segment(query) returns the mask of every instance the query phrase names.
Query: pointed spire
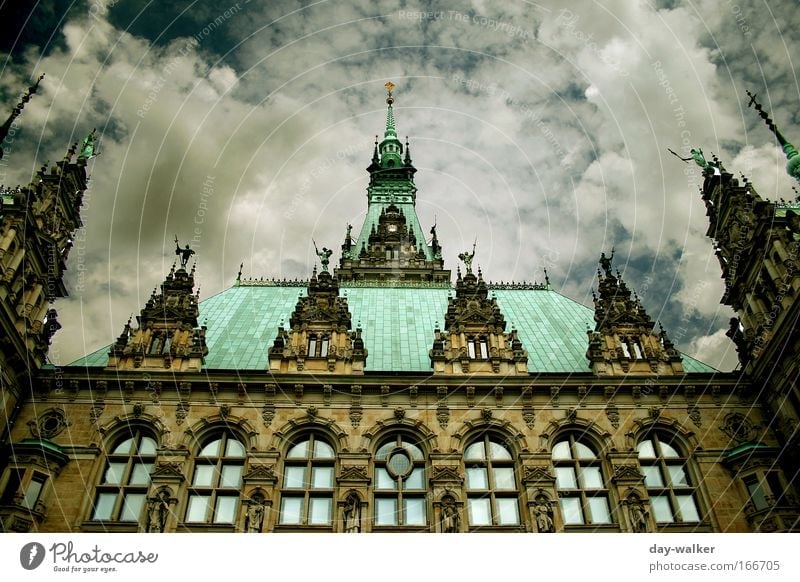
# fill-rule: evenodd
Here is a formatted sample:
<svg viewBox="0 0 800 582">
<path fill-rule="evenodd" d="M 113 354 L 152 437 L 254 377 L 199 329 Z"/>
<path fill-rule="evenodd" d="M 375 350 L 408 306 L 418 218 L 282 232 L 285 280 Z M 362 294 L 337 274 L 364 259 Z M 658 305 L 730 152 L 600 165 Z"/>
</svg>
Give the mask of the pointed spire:
<svg viewBox="0 0 800 582">
<path fill-rule="evenodd" d="M 750 98 L 748 107 L 753 106 L 760 115 L 769 129 L 774 133 L 786 156 L 788 161 L 786 168 L 788 174 L 800 182 L 800 155 L 794 145 L 789 142 L 785 138 L 780 132 L 777 127 L 769 116 L 763 109 L 760 103 L 756 102 L 756 96 L 749 91 L 745 91 Z"/>
<path fill-rule="evenodd" d="M 410 166 L 412 164 L 412 160 L 410 154 L 410 148 L 409 143 L 408 136 L 406 136 L 405 143 L 405 154 L 404 163 L 406 166 Z"/>
<path fill-rule="evenodd" d="M 45 76 L 43 73 L 37 80 L 34 85 L 30 86 L 10 115 L 4 124 L 0 128 L 0 143 L 2 143 L 6 138 L 15 120 L 20 114 L 27 102 L 30 101 L 31 97 L 37 90 L 41 81 Z M 0 149 L 0 160 L 3 156 L 3 151 L 1 146 Z"/>
<path fill-rule="evenodd" d="M 397 137 L 393 112 L 393 107 L 392 107 L 394 100 L 392 92 L 395 86 L 392 82 L 388 82 L 384 85 L 387 90 L 387 95 L 386 102 L 388 106 L 387 111 L 387 117 L 385 134 L 384 136 L 386 140 L 391 138 L 396 139 Z"/>
<path fill-rule="evenodd" d="M 378 135 L 376 135 L 375 138 L 373 155 L 372 160 L 373 164 L 378 164 L 379 162 L 378 143 L 379 145 L 378 139 Z"/>
</svg>

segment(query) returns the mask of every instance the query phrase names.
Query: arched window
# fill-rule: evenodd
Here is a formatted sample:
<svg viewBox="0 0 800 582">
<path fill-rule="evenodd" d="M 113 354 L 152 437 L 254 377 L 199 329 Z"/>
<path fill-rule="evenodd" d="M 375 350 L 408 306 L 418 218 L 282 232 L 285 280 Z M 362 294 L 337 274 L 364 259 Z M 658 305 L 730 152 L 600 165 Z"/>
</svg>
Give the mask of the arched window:
<svg viewBox="0 0 800 582">
<path fill-rule="evenodd" d="M 687 466 L 687 458 L 681 454 L 673 439 L 663 435 L 652 433 L 642 440 L 637 447 L 641 469 L 645 477 L 645 482 L 656 523 L 664 524 L 677 522 L 684 523 L 695 523 L 701 521 L 694 490 Z"/>
<path fill-rule="evenodd" d="M 96 495 L 91 520 L 98 521 L 138 522 L 145 506 L 151 471 L 155 462 L 157 442 L 147 431 L 137 430 L 133 433 L 119 439 L 108 454 L 96 491 Z"/>
<path fill-rule="evenodd" d="M 513 456 L 509 449 L 486 434 L 485 435 L 465 448 L 464 459 L 466 470 L 466 482 L 468 510 L 469 526 L 504 526 L 519 525 L 519 508 Z"/>
<path fill-rule="evenodd" d="M 288 450 L 284 464 L 284 468 L 279 523 L 286 525 L 312 525 L 323 526 L 332 524 L 335 456 L 333 447 L 320 437 L 312 434 L 293 444 Z"/>
<path fill-rule="evenodd" d="M 425 459 L 422 449 L 413 443 L 405 435 L 397 435 L 383 442 L 376 453 L 374 464 L 375 469 L 375 499 L 374 526 L 423 526 L 427 524 L 425 471 Z"/>
<path fill-rule="evenodd" d="M 564 525 L 601 524 L 612 524 L 608 498 L 608 491 L 604 477 L 601 462 L 594 450 L 576 435 L 570 434 L 557 441 L 552 450 L 552 457 L 556 475 L 556 484 Z"/>
<path fill-rule="evenodd" d="M 245 457 L 245 447 L 236 437 L 228 433 L 212 435 L 202 446 L 195 460 L 194 470 L 189 492 L 189 498 L 185 521 L 191 523 L 233 524 L 236 519 L 242 481 L 242 474 Z"/>
</svg>

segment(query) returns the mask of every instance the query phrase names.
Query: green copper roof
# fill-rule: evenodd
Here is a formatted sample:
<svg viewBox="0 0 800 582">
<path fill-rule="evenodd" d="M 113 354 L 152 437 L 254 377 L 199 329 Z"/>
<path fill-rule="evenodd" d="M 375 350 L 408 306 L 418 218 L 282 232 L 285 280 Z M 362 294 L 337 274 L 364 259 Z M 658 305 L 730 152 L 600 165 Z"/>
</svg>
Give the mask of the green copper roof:
<svg viewBox="0 0 800 582">
<path fill-rule="evenodd" d="M 368 354 L 365 371 L 398 372 L 429 372 L 431 368 L 428 353 L 432 346 L 436 322 L 442 327 L 450 290 L 430 288 L 342 287 L 341 292 L 347 296 L 354 326 L 361 325 Z M 266 370 L 268 365 L 267 353 L 281 321 L 288 322 L 299 295 L 307 293 L 304 287 L 236 286 L 207 299 L 200 304 L 200 320 L 206 323 L 209 352 L 205 365 L 207 369 Z M 492 290 L 509 325 L 507 331 L 515 327 L 529 355 L 528 369 L 532 372 L 578 373 L 588 372 L 586 328 L 595 326 L 591 309 L 550 290 Z M 75 366 L 105 367 L 109 347 L 105 347 L 71 364 Z M 684 355 L 684 366 L 687 372 L 714 372 L 713 368 Z"/>
</svg>

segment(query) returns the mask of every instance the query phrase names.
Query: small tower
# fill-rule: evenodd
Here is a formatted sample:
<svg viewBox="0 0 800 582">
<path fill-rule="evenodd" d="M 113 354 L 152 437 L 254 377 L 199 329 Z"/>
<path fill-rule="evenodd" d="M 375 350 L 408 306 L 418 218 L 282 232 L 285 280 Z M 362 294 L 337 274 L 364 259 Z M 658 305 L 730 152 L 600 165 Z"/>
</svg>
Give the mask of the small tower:
<svg viewBox="0 0 800 582">
<path fill-rule="evenodd" d="M 505 333 L 506 323 L 495 298 L 488 298 L 488 288 L 479 269 L 477 276 L 473 273 L 471 263 L 475 253 L 474 246 L 472 253 L 461 253 L 460 257 L 465 262 L 466 274 L 462 277 L 459 267 L 456 285 L 456 297 L 449 297 L 447 310 L 444 320 L 444 332 L 435 328 L 433 346 L 429 353 L 434 374 L 489 374 L 503 376 L 528 374 L 527 365 L 528 355 L 514 329 L 509 333 Z"/>
<path fill-rule="evenodd" d="M 176 372 L 197 371 L 201 369 L 208 351 L 206 344 L 206 325 L 198 327 L 198 296 L 194 292 L 194 267 L 187 273 L 186 261 L 191 254 L 187 244 L 185 249 L 176 248 L 176 252 L 181 254 L 181 266 L 176 270 L 174 264 L 162 284 L 160 293 L 154 290 L 137 319 L 138 327 L 132 329 L 130 319 L 110 351 L 107 368 L 121 370 L 170 370 Z"/>
<path fill-rule="evenodd" d="M 404 144 L 398 139 L 393 108 L 394 100 L 392 83 L 387 83 L 387 116 L 383 140 L 379 144 L 377 135 L 371 162 L 367 169 L 370 175 L 367 191 L 368 207 L 365 219 L 358 237 L 352 238 L 349 224 L 336 277 L 343 284 L 389 285 L 400 284 L 428 284 L 441 287 L 450 285 L 450 270 L 445 270 L 435 229 L 430 230 L 433 237 L 430 246 L 426 241 L 415 207 L 417 189 L 414 183 L 415 168 L 412 163 L 408 138 Z"/>
<path fill-rule="evenodd" d="M 619 273 L 612 274 L 611 266 L 614 251 L 608 258 L 601 252 L 600 263 L 602 270 L 598 270 L 599 284 L 598 294 L 593 293 L 596 325 L 594 330 L 588 330 L 589 343 L 587 357 L 594 374 L 606 376 L 637 375 L 672 375 L 684 373 L 681 356 L 662 329 L 659 334 L 654 331 L 654 323 L 646 312 L 638 297 L 630 291 Z"/>
<path fill-rule="evenodd" d="M 281 325 L 269 353 L 269 370 L 274 373 L 342 374 L 363 374 L 367 354 L 360 327 L 352 331 L 351 316 L 346 298 L 339 296 L 338 280 L 325 269 L 318 275 L 315 267 L 308 285 L 307 295 L 299 298 L 289 323 L 289 331 Z"/>
</svg>

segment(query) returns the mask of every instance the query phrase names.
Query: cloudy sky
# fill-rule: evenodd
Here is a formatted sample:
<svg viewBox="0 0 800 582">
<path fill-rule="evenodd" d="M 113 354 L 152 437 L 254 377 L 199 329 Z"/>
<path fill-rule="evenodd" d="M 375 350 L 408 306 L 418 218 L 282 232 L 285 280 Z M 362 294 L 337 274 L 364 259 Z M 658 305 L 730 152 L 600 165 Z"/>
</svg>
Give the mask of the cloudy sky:
<svg viewBox="0 0 800 582">
<path fill-rule="evenodd" d="M 555 289 L 589 306 L 599 251 L 616 248 L 615 263 L 682 349 L 726 371 L 737 363 L 732 345 L 723 334 L 732 312 L 718 304 L 723 289 L 699 192 L 699 167 L 684 164 L 667 152 L 697 147 L 719 156 L 730 171 L 749 175 L 762 196 L 773 199 L 794 197 L 774 138 L 747 104 L 745 89 L 755 91 L 790 140 L 800 141 L 800 87 L 791 57 L 800 57 L 800 10 L 792 0 L 703 0 L 532 2 L 358 2 L 81 0 L 0 1 L 0 92 L 6 113 L 33 77 L 46 72 L 41 90 L 21 116 L 0 171 L 5 184 L 26 183 L 43 162 L 59 160 L 69 145 L 97 127 L 101 154 L 90 162 L 91 182 L 66 280 L 71 296 L 56 303 L 64 329 L 55 338 L 50 358 L 62 364 L 111 342 L 162 279 L 174 258 L 174 237 L 195 241 L 202 298 L 231 286 L 242 261 L 246 277 L 307 277 L 315 259 L 311 239 L 338 250 L 348 222 L 360 226 L 366 204 L 367 167 L 375 134 L 383 131 L 385 117 L 384 82 L 395 82 L 397 132 L 409 136 L 417 172 L 418 213 L 425 229 L 436 221 L 447 267 L 455 269 L 458 254 L 478 239 L 476 261 L 491 280 L 542 280 L 545 267 Z"/>
</svg>

